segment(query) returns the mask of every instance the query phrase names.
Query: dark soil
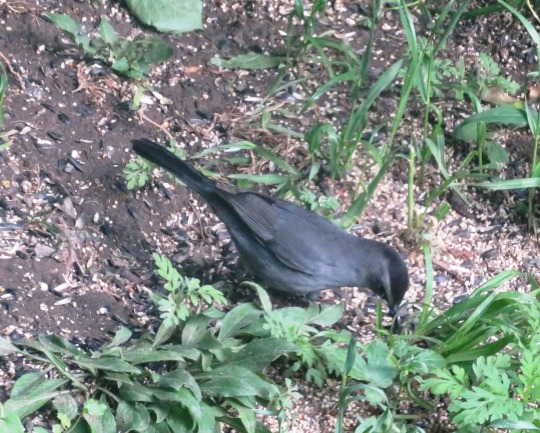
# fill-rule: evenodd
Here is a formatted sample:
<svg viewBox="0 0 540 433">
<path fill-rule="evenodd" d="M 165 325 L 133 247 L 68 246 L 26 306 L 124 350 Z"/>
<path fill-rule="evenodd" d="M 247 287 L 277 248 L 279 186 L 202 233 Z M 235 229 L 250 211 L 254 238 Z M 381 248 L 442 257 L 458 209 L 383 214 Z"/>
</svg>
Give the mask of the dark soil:
<svg viewBox="0 0 540 433">
<path fill-rule="evenodd" d="M 5 4 L 0 7 L 0 16 L 6 31 L 0 37 L 0 52 L 7 58 L 19 81 L 10 76 L 10 89 L 4 102 L 6 113 L 6 131 L 13 128 L 20 132 L 10 150 L 2 154 L 0 219 L 4 224 L 4 256 L 0 263 L 1 292 L 0 325 L 5 334 L 63 333 L 80 336 L 102 336 L 122 323 L 139 324 L 129 294 L 141 280 L 138 274 L 162 240 L 148 239 L 147 233 L 154 232 L 159 238 L 159 228 L 167 227 L 170 214 L 186 206 L 183 188 L 168 191 L 167 197 L 152 195 L 145 206 L 141 196 L 127 189 L 122 170 L 131 157 L 130 138 L 163 136 L 159 129 L 124 108 L 132 95 L 127 88 L 131 83 L 101 68 L 99 74 L 92 76 L 91 67 L 98 64 L 67 45 L 59 29 L 42 17 L 48 10 L 65 13 L 80 21 L 86 18 L 87 29 L 96 26 L 101 15 L 109 16 L 115 29 L 124 36 L 132 34 L 140 25 L 116 19 L 109 4 L 92 7 L 89 2 L 70 1 L 61 3 L 52 1 L 43 9 L 27 4 Z M 156 90 L 172 101 L 172 106 L 150 106 L 143 114 L 157 124 L 169 123 L 168 129 L 192 138 L 200 135 L 198 130 L 186 125 L 188 121 L 208 127 L 216 114 L 231 112 L 238 103 L 216 70 L 204 67 L 213 55 L 231 55 L 262 47 L 251 38 L 255 31 L 263 43 L 271 45 L 276 35 L 273 23 L 254 18 L 247 7 L 224 14 L 217 5 L 208 8 L 206 19 L 210 23 L 208 31 L 164 38 L 175 50 L 175 66 L 155 72 Z M 265 90 L 253 73 L 243 78 L 247 91 L 255 94 Z M 236 74 L 230 73 L 227 79 L 233 80 Z M 190 153 L 201 149 L 197 145 Z"/>
</svg>

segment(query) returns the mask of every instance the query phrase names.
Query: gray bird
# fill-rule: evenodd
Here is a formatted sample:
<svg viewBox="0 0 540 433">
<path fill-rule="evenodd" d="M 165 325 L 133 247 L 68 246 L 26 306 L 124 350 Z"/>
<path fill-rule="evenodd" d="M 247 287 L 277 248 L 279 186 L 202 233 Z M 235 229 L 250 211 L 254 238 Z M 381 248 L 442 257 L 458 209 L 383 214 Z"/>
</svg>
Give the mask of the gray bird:
<svg viewBox="0 0 540 433">
<path fill-rule="evenodd" d="M 203 175 L 162 146 L 147 139 L 134 139 L 133 150 L 140 156 L 170 172 L 207 201 L 221 221 L 225 224 L 239 252 L 241 263 L 253 274 L 265 282 L 269 287 L 285 292 L 315 296 L 323 289 L 336 289 L 344 286 L 369 288 L 388 302 L 391 315 L 395 315 L 410 284 L 406 265 L 398 253 L 391 247 L 376 241 L 355 237 L 319 215 L 295 204 L 259 193 L 222 185 Z"/>
</svg>

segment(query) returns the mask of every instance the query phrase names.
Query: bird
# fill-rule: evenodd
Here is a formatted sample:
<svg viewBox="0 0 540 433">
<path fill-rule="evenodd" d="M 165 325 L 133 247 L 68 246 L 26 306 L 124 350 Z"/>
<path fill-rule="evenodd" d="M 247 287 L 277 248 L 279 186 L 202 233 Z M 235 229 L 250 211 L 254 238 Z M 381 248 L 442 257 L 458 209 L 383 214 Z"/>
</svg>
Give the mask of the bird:
<svg viewBox="0 0 540 433">
<path fill-rule="evenodd" d="M 270 288 L 287 293 L 307 295 L 311 299 L 316 299 L 320 291 L 327 289 L 338 289 L 342 287 L 357 287 L 370 289 L 388 302 L 390 316 L 395 316 L 409 286 L 409 277 L 406 264 L 397 251 L 385 243 L 352 235 L 325 218 L 297 204 L 253 191 L 240 189 L 228 184 L 223 184 L 209 178 L 162 146 L 149 139 L 132 139 L 133 150 L 136 154 L 171 173 L 204 199 L 227 228 L 239 254 L 240 263 L 253 275 Z"/>
</svg>

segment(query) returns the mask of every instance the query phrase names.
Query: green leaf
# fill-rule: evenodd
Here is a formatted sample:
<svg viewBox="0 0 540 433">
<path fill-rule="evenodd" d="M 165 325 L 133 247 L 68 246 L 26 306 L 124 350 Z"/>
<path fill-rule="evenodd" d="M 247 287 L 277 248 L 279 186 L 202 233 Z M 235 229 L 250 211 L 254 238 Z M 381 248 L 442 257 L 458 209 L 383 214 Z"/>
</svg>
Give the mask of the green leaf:
<svg viewBox="0 0 540 433">
<path fill-rule="evenodd" d="M 263 338 L 261 339 L 256 339 L 250 342 L 241 350 L 237 353 L 235 353 L 226 360 L 223 365 L 232 366 L 232 365 L 244 367 L 254 372 L 261 371 L 273 361 L 279 357 L 299 350 L 297 346 L 283 339 L 277 338 Z"/>
<path fill-rule="evenodd" d="M 131 404 L 122 400 L 118 405 L 116 412 L 116 423 L 118 431 L 128 432 L 132 431 L 141 432 L 146 432 L 151 422 L 150 414 L 147 408 L 141 404 Z"/>
<path fill-rule="evenodd" d="M 189 371 L 185 370 L 177 369 L 167 374 L 162 376 L 158 376 L 157 381 L 162 387 L 168 387 L 173 389 L 177 391 L 184 387 L 189 388 L 197 400 L 202 400 L 202 395 L 200 389 L 196 381 Z"/>
<path fill-rule="evenodd" d="M 96 359 L 85 357 L 86 358 L 81 358 L 75 361 L 78 364 L 83 367 L 96 369 L 106 371 L 110 371 L 119 373 L 123 373 L 140 374 L 141 370 L 131 365 L 130 363 L 118 358 L 106 357 Z"/>
<path fill-rule="evenodd" d="M 198 343 L 202 340 L 205 335 L 209 324 L 213 319 L 209 317 L 201 314 L 191 317 L 185 325 L 182 331 L 182 345 L 189 347 L 196 347 Z"/>
<path fill-rule="evenodd" d="M 82 28 L 81 24 L 76 21 L 68 15 L 52 13 L 48 13 L 47 16 L 58 28 L 69 33 L 74 37 L 76 35 L 80 32 Z"/>
<path fill-rule="evenodd" d="M 24 433 L 25 431 L 22 423 L 20 418 L 13 413 L 7 413 L 4 418 L 0 419 L 0 432 L 5 433 Z"/>
<path fill-rule="evenodd" d="M 202 401 L 201 400 L 200 405 L 202 413 L 202 416 L 198 423 L 198 433 L 216 433 L 216 417 L 226 412 L 221 407 L 211 406 Z"/>
<path fill-rule="evenodd" d="M 527 123 L 527 115 L 523 109 L 512 106 L 499 106 L 501 107 L 496 107 L 474 114 L 461 123 L 457 128 L 457 130 L 469 124 L 476 124 L 480 122 L 491 123 L 498 123 L 506 125 L 514 125 L 525 126 Z"/>
<path fill-rule="evenodd" d="M 499 143 L 495 141 L 488 141 L 486 148 L 487 152 L 490 163 L 494 165 L 497 169 L 500 165 L 504 165 L 509 162 L 509 158 L 508 151 Z"/>
<path fill-rule="evenodd" d="M 3 337 L 0 337 L 0 356 L 5 356 L 18 351 L 17 347 L 10 342 L 10 341 Z"/>
<path fill-rule="evenodd" d="M 74 420 L 78 413 L 78 407 L 77 403 L 73 397 L 69 394 L 63 394 L 54 398 L 53 405 L 58 412 L 63 414 L 70 420 Z"/>
<path fill-rule="evenodd" d="M 232 397 L 242 397 L 257 396 L 265 399 L 269 399 L 276 395 L 278 391 L 276 386 L 262 379 L 257 375 L 249 370 L 238 366 L 222 366 L 210 371 L 198 374 L 196 378 L 204 395 L 212 397 L 219 397 L 223 398 Z"/>
<path fill-rule="evenodd" d="M 22 418 L 37 410 L 54 398 L 59 395 L 59 391 L 55 391 L 69 381 L 66 379 L 49 379 L 29 390 L 27 390 L 22 394 L 8 399 L 4 404 L 4 408 L 6 413 L 10 412 Z"/>
<path fill-rule="evenodd" d="M 94 399 L 88 399 L 85 403 L 83 410 L 83 416 L 90 427 L 92 432 L 101 433 L 116 433 L 116 422 L 111 410 L 107 404 L 98 401 Z"/>
<path fill-rule="evenodd" d="M 521 430 L 527 430 L 540 431 L 540 427 L 539 427 L 528 421 L 524 421 L 502 420 L 497 420 L 490 423 L 490 427 L 498 429 Z"/>
<path fill-rule="evenodd" d="M 156 28 L 159 31 L 169 33 L 183 33 L 203 28 L 202 17 L 202 0 L 154 0 L 150 1 L 144 0 L 126 0 L 127 5 L 133 14 L 143 23 Z"/>
<path fill-rule="evenodd" d="M 269 314 L 272 310 L 272 304 L 270 298 L 268 294 L 264 288 L 258 284 L 253 282 L 243 282 L 242 285 L 246 285 L 250 287 L 255 289 L 260 300 L 263 311 L 267 314 Z"/>
<path fill-rule="evenodd" d="M 41 384 L 46 380 L 43 373 L 37 372 L 24 374 L 16 380 L 11 391 L 11 397 L 13 398 L 18 397 L 30 392 L 35 388 Z"/>
<path fill-rule="evenodd" d="M 223 319 L 219 333 L 219 340 L 224 341 L 228 338 L 233 337 L 239 333 L 241 333 L 243 328 L 250 325 L 257 320 L 258 320 L 262 313 L 263 312 L 252 303 L 246 303 L 239 305 L 229 312 L 226 315 Z"/>
<path fill-rule="evenodd" d="M 308 315 L 308 323 L 325 327 L 329 327 L 339 321 L 343 314 L 345 306 L 344 304 L 326 305 L 319 305 L 312 302 L 307 309 Z"/>
<path fill-rule="evenodd" d="M 279 185 L 287 183 L 289 181 L 288 177 L 277 174 L 262 174 L 258 175 L 242 174 L 232 174 L 227 177 L 232 179 L 245 180 L 266 185 Z"/>
<path fill-rule="evenodd" d="M 138 42 L 142 46 L 143 52 L 143 57 L 144 63 L 148 64 L 159 63 L 163 62 L 169 59 L 174 53 L 173 49 L 162 41 L 161 39 L 153 37 L 148 37 Z"/>
<path fill-rule="evenodd" d="M 174 433 L 189 433 L 194 431 L 194 425 L 193 421 L 189 415 L 188 411 L 184 408 L 180 407 L 176 406 L 171 408 L 166 419 L 165 420 L 170 429 Z"/>
<path fill-rule="evenodd" d="M 491 190 L 508 190 L 517 189 L 536 188 L 540 188 L 540 178 L 524 178 L 522 179 L 518 179 L 502 180 L 487 182 L 472 183 L 468 185 L 470 185 Z"/>
<path fill-rule="evenodd" d="M 74 356 L 78 356 L 82 354 L 81 350 L 64 338 L 56 335 L 46 335 L 40 334 L 38 337 L 39 342 L 43 344 L 44 348 L 54 353 L 63 354 L 69 354 Z"/>
<path fill-rule="evenodd" d="M 132 334 L 132 332 L 127 328 L 123 326 L 121 326 L 116 333 L 112 341 L 103 346 L 105 348 L 111 348 L 120 346 L 125 343 L 131 338 Z"/>
<path fill-rule="evenodd" d="M 123 359 L 134 365 L 151 362 L 159 362 L 172 361 L 183 362 L 186 358 L 191 359 L 195 359 L 199 356 L 199 351 L 192 348 L 180 347 L 168 350 L 162 349 L 155 349 L 149 344 L 141 344 L 133 348 L 123 351 Z"/>
<path fill-rule="evenodd" d="M 285 61 L 285 57 L 271 56 L 260 54 L 253 53 L 247 54 L 239 55 L 227 60 L 215 57 L 210 60 L 210 64 L 227 69 L 247 69 L 251 70 L 275 68 Z"/>
<path fill-rule="evenodd" d="M 168 258 L 160 255 L 154 252 L 152 255 L 158 268 L 158 274 L 168 282 L 165 287 L 168 291 L 173 292 L 178 289 L 183 285 L 184 280 Z"/>
<path fill-rule="evenodd" d="M 359 364 L 363 372 L 364 379 L 381 388 L 385 388 L 391 385 L 398 372 L 394 364 L 389 361 L 390 353 L 388 346 L 382 340 L 375 340 L 366 347 L 366 360 L 359 358 Z M 353 376 L 354 369 L 350 376 Z"/>
<path fill-rule="evenodd" d="M 176 393 L 182 405 L 189 411 L 195 422 L 200 423 L 202 417 L 202 413 L 200 400 L 196 398 L 187 388 L 181 388 Z"/>
<path fill-rule="evenodd" d="M 129 64 L 126 58 L 122 56 L 122 58 L 116 60 L 112 63 L 111 68 L 116 71 L 122 74 L 125 74 L 129 69 Z"/>
<path fill-rule="evenodd" d="M 238 411 L 238 415 L 245 429 L 246 433 L 256 433 L 256 415 L 255 411 L 251 408 L 247 408 L 239 403 L 232 401 L 231 403 L 232 407 Z"/>
<path fill-rule="evenodd" d="M 102 17 L 101 20 L 99 29 L 100 31 L 100 35 L 104 42 L 110 46 L 114 46 L 118 40 L 117 34 L 112 26 L 106 17 Z"/>
</svg>

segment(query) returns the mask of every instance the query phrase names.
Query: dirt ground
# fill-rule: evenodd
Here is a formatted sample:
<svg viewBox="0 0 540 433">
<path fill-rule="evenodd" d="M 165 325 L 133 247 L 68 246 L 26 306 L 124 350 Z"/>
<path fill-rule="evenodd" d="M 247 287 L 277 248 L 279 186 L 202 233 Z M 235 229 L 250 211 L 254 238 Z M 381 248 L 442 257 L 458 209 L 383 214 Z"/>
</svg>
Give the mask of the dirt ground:
<svg viewBox="0 0 540 433">
<path fill-rule="evenodd" d="M 144 110 L 130 111 L 127 107 L 135 91 L 134 81 L 118 77 L 65 42 L 60 30 L 43 16 L 50 11 L 68 14 L 94 30 L 104 14 L 123 37 L 143 30 L 116 1 L 90 2 L 73 0 L 40 2 L 0 1 L 0 53 L 11 69 L 5 105 L 5 130 L 16 129 L 12 147 L 0 153 L 0 333 L 12 339 L 44 333 L 60 334 L 81 342 L 105 339 L 121 324 L 140 329 L 157 319 L 144 287 L 158 287 L 159 281 L 153 272 L 151 253 L 156 250 L 172 258 L 185 274 L 214 284 L 236 300 L 248 295 L 233 288 L 244 276 L 235 266 L 235 256 L 225 229 L 201 202 L 191 200 L 186 190 L 162 176 L 143 191 L 128 191 L 122 169 L 132 157 L 130 139 L 144 137 L 163 141 L 171 135 L 184 145 L 189 156 L 207 147 L 246 138 L 282 151 L 288 144 L 297 162 L 306 154 L 299 144 L 291 145 L 287 138 L 281 142 L 262 129 L 244 129 L 259 98 L 264 97 L 275 71 L 224 71 L 208 65 L 213 56 L 225 57 L 252 52 L 283 53 L 286 2 L 253 2 L 212 0 L 205 3 L 204 31 L 161 37 L 175 50 L 174 59 L 153 69 L 150 82 L 157 94 L 147 93 Z M 471 209 L 457 203 L 445 221 L 430 229 L 436 268 L 436 291 L 439 304 L 448 304 L 501 270 L 514 269 L 540 274 L 537 242 L 514 206 L 521 192 L 491 193 L 470 191 Z M 401 237 L 406 227 L 406 178 L 399 160 L 356 228 L 356 233 L 392 244 L 404 255 L 410 268 L 412 287 L 407 299 L 412 302 L 421 300 L 424 282 L 423 259 L 419 245 L 409 243 Z M 479 52 L 488 52 L 517 81 L 534 68 L 523 29 L 506 15 L 463 23 L 447 51 L 458 58 L 472 59 Z M 354 291 L 342 326 L 363 333 L 370 325 L 369 315 L 376 298 Z M 340 1 L 324 26 L 341 33 L 358 32 L 354 43 L 360 46 L 367 30 L 347 24 L 346 19 L 362 10 L 355 2 Z M 390 58 L 397 58 L 403 49 L 403 34 L 382 33 L 373 67 L 373 76 Z M 520 176 L 530 158 L 532 140 L 516 133 L 506 144 L 511 152 L 513 176 Z M 322 420 L 332 416 L 333 408 L 324 402 L 314 402 L 304 417 L 313 418 L 310 432 L 329 431 Z M 390 118 L 397 97 L 389 94 L 375 108 L 377 116 Z M 397 13 L 387 12 L 382 28 L 396 26 Z M 467 113 L 453 111 L 447 113 L 450 127 Z M 347 180 L 332 186 L 337 196 L 355 180 Z M 519 35 L 503 45 L 504 35 Z M 457 157 L 467 149 L 454 148 L 452 152 Z M 527 290 L 522 281 L 511 288 Z M 322 299 L 333 303 L 332 293 Z M 277 297 L 276 302 L 297 302 Z"/>
</svg>

